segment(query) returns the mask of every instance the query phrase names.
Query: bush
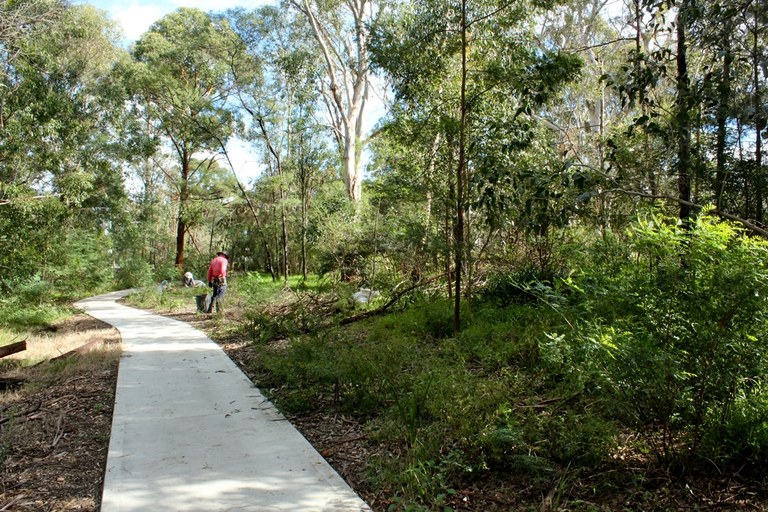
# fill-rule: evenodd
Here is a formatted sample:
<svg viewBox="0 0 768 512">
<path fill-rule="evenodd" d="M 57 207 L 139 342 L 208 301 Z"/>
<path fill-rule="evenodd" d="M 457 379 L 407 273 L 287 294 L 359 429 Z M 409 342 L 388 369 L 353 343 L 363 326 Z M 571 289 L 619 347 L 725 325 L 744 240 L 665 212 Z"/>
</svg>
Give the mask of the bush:
<svg viewBox="0 0 768 512">
<path fill-rule="evenodd" d="M 122 289 L 146 287 L 155 282 L 154 267 L 149 263 L 142 259 L 132 259 L 122 263 L 116 274 L 117 285 Z"/>
<path fill-rule="evenodd" d="M 702 445 L 702 454 L 708 458 L 719 463 L 731 464 L 738 471 L 745 470 L 759 476 L 768 472 L 768 391 L 762 385 L 762 389 L 752 390 L 747 394 L 738 398 L 730 407 L 725 422 L 707 430 Z"/>
<path fill-rule="evenodd" d="M 607 364 L 602 385 L 609 386 L 624 420 L 649 432 L 660 427 L 665 433 L 663 447 L 664 455 L 674 454 L 681 438 L 686 440 L 685 446 L 695 451 L 704 438 L 732 423 L 733 403 L 764 377 L 768 368 L 768 277 L 765 267 L 768 256 L 768 243 L 745 236 L 738 227 L 702 215 L 687 229 L 670 219 L 652 216 L 640 223 L 630 232 L 628 257 L 608 277 L 599 264 L 574 278 L 572 288 L 580 293 L 575 308 L 582 318 L 590 317 L 594 328 L 574 330 L 568 336 L 572 346 L 588 345 L 597 333 L 614 333 L 603 347 L 613 361 Z"/>
<path fill-rule="evenodd" d="M 71 314 L 71 309 L 64 307 L 40 304 L 30 305 L 25 305 L 21 303 L 15 298 L 5 302 L 0 305 L 0 318 L 2 318 L 0 325 L 9 327 L 13 330 L 24 331 L 31 329 L 45 328 L 56 321 Z"/>
<path fill-rule="evenodd" d="M 14 297 L 21 306 L 34 306 L 42 303 L 51 297 L 54 287 L 53 282 L 43 279 L 39 274 L 35 274 L 31 279 L 22 282 L 18 282 L 14 287 Z"/>
<path fill-rule="evenodd" d="M 481 300 L 494 303 L 500 306 L 512 304 L 524 304 L 528 303 L 535 304 L 541 296 L 537 291 L 543 288 L 553 288 L 563 276 L 551 268 L 541 269 L 532 265 L 528 264 L 511 272 L 492 273 L 481 293 Z"/>
</svg>

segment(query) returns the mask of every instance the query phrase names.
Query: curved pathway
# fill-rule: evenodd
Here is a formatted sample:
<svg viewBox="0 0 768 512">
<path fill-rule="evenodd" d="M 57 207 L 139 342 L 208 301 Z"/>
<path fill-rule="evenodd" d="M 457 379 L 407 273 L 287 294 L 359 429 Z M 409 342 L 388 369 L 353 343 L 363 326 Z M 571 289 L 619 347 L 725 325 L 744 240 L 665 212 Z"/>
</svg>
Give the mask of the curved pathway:
<svg viewBox="0 0 768 512">
<path fill-rule="evenodd" d="M 281 415 L 219 347 L 203 333 L 182 322 L 118 304 L 117 300 L 130 292 L 116 292 L 84 300 L 76 304 L 92 316 L 117 327 L 123 338 L 123 354 L 120 362 L 111 435 L 101 508 L 102 512 L 153 511 L 297 511 L 370 511 L 368 507 L 288 421 Z"/>
</svg>

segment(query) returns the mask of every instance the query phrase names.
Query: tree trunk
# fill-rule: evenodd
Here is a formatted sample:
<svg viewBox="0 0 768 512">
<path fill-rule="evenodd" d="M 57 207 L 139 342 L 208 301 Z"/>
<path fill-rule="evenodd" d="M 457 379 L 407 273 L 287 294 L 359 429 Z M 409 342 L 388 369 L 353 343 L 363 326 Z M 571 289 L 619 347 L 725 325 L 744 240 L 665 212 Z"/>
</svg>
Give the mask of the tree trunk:
<svg viewBox="0 0 768 512">
<path fill-rule="evenodd" d="M 307 242 L 308 220 L 308 207 L 306 195 L 306 192 L 302 192 L 302 196 L 301 200 L 302 204 L 301 209 L 301 262 L 300 261 L 301 268 L 301 272 L 303 280 L 306 281 L 308 276 L 307 263 Z"/>
<path fill-rule="evenodd" d="M 760 2 L 754 2 L 755 9 L 754 16 L 755 21 L 752 53 L 753 65 L 753 85 L 754 89 L 753 102 L 753 106 L 755 114 L 755 178 L 755 219 L 760 225 L 763 222 L 764 212 L 763 202 L 764 198 L 764 179 L 762 171 L 762 137 L 761 133 L 765 126 L 763 121 L 760 88 L 760 76 L 759 71 L 761 55 L 759 49 L 759 33 L 760 27 L 759 22 L 761 14 L 758 10 Z"/>
<path fill-rule="evenodd" d="M 356 142 L 361 134 L 357 134 L 346 128 L 345 127 L 344 145 L 342 159 L 342 176 L 347 189 L 348 198 L 357 204 L 362 198 L 362 174 L 359 159 L 357 156 L 359 152 Z"/>
<path fill-rule="evenodd" d="M 282 262 L 281 273 L 286 283 L 288 282 L 289 265 L 288 256 L 288 241 L 287 224 L 286 209 L 285 205 L 286 201 L 286 195 L 283 182 L 283 173 L 282 160 L 277 148 L 273 146 L 263 117 L 256 118 L 269 153 L 275 162 L 275 173 L 278 177 L 279 183 L 280 215 L 281 222 L 280 225 L 280 251 L 282 258 Z"/>
<path fill-rule="evenodd" d="M 455 275 L 454 316 L 454 330 L 458 333 L 461 328 L 461 303 L 462 281 L 462 270 L 464 259 L 465 242 L 464 237 L 464 204 L 466 161 L 466 145 L 468 108 L 466 92 L 467 86 L 467 75 L 468 41 L 467 34 L 468 30 L 467 23 L 467 0 L 462 0 L 461 7 L 461 38 L 462 42 L 461 55 L 461 79 L 459 151 L 456 174 L 456 204 L 455 247 Z"/>
<path fill-rule="evenodd" d="M 722 79 L 718 86 L 717 128 L 716 141 L 716 171 L 715 182 L 716 208 L 722 211 L 722 202 L 726 177 L 726 148 L 727 126 L 727 119 L 731 94 L 730 74 L 731 68 L 732 56 L 730 48 L 730 41 L 726 38 L 723 59 L 723 74 Z"/>
<path fill-rule="evenodd" d="M 277 201 L 274 190 L 270 192 L 271 203 L 270 205 L 272 217 L 274 221 L 274 228 L 272 234 L 272 244 L 277 256 L 276 259 L 278 274 L 282 276 L 284 273 L 284 268 L 283 266 L 284 262 L 281 256 L 282 252 L 281 250 L 280 235 L 281 230 L 279 224 L 275 221 L 278 218 L 276 205 Z"/>
<path fill-rule="evenodd" d="M 448 197 L 444 210 L 445 253 L 444 257 L 447 291 L 449 299 L 453 297 L 453 279 L 451 269 L 451 258 L 452 260 L 451 248 L 453 244 L 452 234 L 455 233 L 455 221 L 452 221 L 451 213 L 455 203 L 455 184 L 453 178 L 453 148 L 450 137 L 448 141 L 449 160 L 448 165 L 449 172 Z"/>
<path fill-rule="evenodd" d="M 640 0 L 634 0 L 635 30 L 635 74 L 638 79 L 641 75 L 641 55 L 643 54 L 642 33 L 641 29 L 643 15 Z M 659 194 L 658 179 L 654 170 L 654 165 L 649 163 L 650 147 L 650 137 L 646 129 L 643 134 L 644 138 L 643 166 L 647 171 L 648 184 L 651 194 Z M 643 115 L 649 115 L 649 110 L 646 98 L 645 89 L 641 88 L 639 92 L 639 103 Z"/>
<path fill-rule="evenodd" d="M 677 35 L 677 54 L 676 58 L 677 70 L 677 91 L 676 120 L 678 155 L 677 169 L 678 179 L 678 191 L 680 202 L 679 218 L 686 222 L 690 217 L 692 212 L 691 207 L 685 204 L 691 200 L 691 171 L 690 167 L 691 151 L 690 128 L 691 124 L 689 111 L 690 101 L 690 89 L 687 62 L 686 22 L 688 6 L 687 1 L 682 1 L 678 8 L 678 15 L 676 27 Z"/>
<path fill-rule="evenodd" d="M 329 86 L 321 88 L 337 140 L 342 144 L 340 151 L 342 162 L 342 177 L 345 183 L 349 199 L 358 204 L 362 197 L 362 174 L 361 161 L 363 138 L 363 119 L 369 91 L 368 34 L 370 20 L 366 19 L 370 5 L 368 0 L 352 0 L 343 4 L 349 11 L 349 16 L 354 26 L 353 44 L 346 40 L 337 46 L 344 47 L 343 53 L 337 49 L 331 36 L 332 29 L 322 26 L 321 20 L 312 7 L 309 0 L 291 0 L 292 5 L 305 15 L 309 22 L 324 59 Z"/>
<path fill-rule="evenodd" d="M 287 224 L 285 202 L 286 201 L 284 189 L 281 184 L 280 188 L 281 202 L 281 239 L 283 263 L 283 277 L 286 284 L 288 283 L 289 270 L 288 249 L 288 241 Z"/>
<path fill-rule="evenodd" d="M 422 247 L 426 249 L 429 238 L 429 234 L 431 230 L 431 223 L 433 200 L 433 196 L 432 183 L 434 182 L 434 178 L 438 153 L 441 140 L 441 134 L 438 132 L 433 140 L 429 163 L 427 169 L 429 182 L 427 183 L 426 198 L 426 202 L 424 214 L 424 235 L 422 238 Z"/>
<path fill-rule="evenodd" d="M 175 264 L 181 274 L 184 270 L 185 254 L 185 237 L 187 229 L 186 220 L 186 209 L 189 197 L 190 157 L 186 151 L 182 151 L 181 181 L 180 188 L 177 225 L 176 242 L 176 253 Z"/>
</svg>

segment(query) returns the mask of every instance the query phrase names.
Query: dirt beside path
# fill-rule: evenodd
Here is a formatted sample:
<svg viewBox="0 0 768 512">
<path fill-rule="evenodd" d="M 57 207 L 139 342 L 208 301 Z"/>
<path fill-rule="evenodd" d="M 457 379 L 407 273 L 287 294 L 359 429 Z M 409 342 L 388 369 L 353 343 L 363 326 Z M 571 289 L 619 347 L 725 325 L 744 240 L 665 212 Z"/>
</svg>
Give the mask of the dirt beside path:
<svg viewBox="0 0 768 512">
<path fill-rule="evenodd" d="M 0 361 L 0 377 L 24 384 L 0 390 L 0 511 L 95 511 L 99 508 L 109 440 L 121 339 L 115 329 L 86 315 L 77 315 L 52 327 L 50 331 L 33 336 L 27 342 L 30 354 L 19 354 L 15 359 L 7 358 Z M 59 357 L 71 349 L 88 345 L 90 350 L 86 354 Z M 32 367 L 20 367 L 20 358 L 31 356 L 42 363 Z"/>
</svg>

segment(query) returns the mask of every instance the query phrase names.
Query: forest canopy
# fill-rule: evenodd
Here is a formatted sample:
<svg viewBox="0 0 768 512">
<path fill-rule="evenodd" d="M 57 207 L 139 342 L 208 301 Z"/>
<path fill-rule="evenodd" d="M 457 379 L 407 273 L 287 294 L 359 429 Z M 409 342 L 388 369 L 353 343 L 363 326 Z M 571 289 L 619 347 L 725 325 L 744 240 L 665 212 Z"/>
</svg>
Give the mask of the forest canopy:
<svg viewBox="0 0 768 512">
<path fill-rule="evenodd" d="M 474 281 L 500 264 L 517 265 L 508 248 L 539 252 L 538 261 L 525 261 L 546 273 L 555 262 L 546 248 L 559 238 L 620 232 L 651 204 L 687 222 L 703 212 L 738 222 L 756 236 L 766 236 L 762 145 L 766 130 L 764 10 L 757 2 L 656 3 L 640 1 L 621 6 L 604 2 L 525 3 L 414 2 L 300 3 L 207 13 L 186 7 L 164 16 L 126 50 L 120 46 L 117 26 L 96 8 L 59 1 L 4 1 L 0 29 L 0 155 L 3 288 L 9 290 L 37 280 L 58 287 L 79 271 L 72 254 L 86 252 L 101 275 L 88 285 L 111 281 L 114 268 L 123 285 L 139 284 L 201 266 L 215 248 L 228 247 L 242 270 L 268 271 L 274 276 L 330 272 L 365 281 L 365 262 L 381 256 L 402 275 L 444 274 L 457 296 L 471 295 Z M 258 175 L 249 183 L 239 183 L 229 164 L 228 141 L 238 139 L 249 146 Z M 374 219 L 386 226 L 375 234 L 388 240 L 371 243 Z"/>
</svg>

